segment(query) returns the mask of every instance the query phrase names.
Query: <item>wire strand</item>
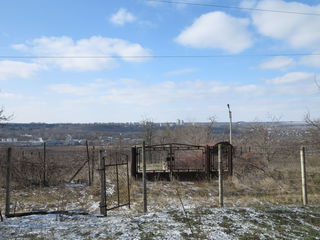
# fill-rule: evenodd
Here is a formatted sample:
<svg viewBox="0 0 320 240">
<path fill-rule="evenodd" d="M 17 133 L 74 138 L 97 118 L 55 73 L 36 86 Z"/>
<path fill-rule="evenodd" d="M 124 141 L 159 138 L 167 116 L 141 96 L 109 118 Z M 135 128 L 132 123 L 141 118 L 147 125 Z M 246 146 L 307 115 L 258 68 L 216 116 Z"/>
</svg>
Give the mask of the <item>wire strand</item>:
<svg viewBox="0 0 320 240">
<path fill-rule="evenodd" d="M 117 56 L 108 55 L 84 56 L 48 56 L 44 55 L 36 56 L 26 55 L 26 56 L 4 55 L 0 55 L 0 58 L 7 59 L 110 59 L 114 58 L 119 59 L 137 59 L 142 58 L 140 59 L 146 58 L 144 59 L 150 58 L 148 59 L 157 58 L 220 58 L 243 57 L 265 57 L 288 56 L 320 56 L 320 53 L 288 53 L 268 54 L 265 53 L 261 54 L 242 54 L 238 55 L 230 54 L 205 55 L 156 55 L 152 56 L 144 55 L 139 55 Z"/>
<path fill-rule="evenodd" d="M 176 1 L 158 0 L 145 0 L 148 2 L 156 2 L 161 3 L 178 4 L 195 6 L 207 7 L 224 8 L 228 9 L 245 10 L 252 11 L 269 12 L 273 13 L 290 14 L 304 15 L 315 16 L 320 16 L 320 13 L 311 13 L 303 12 L 289 11 L 281 10 L 269 9 L 253 8 L 243 7 L 233 6 L 214 4 L 195 3 L 193 2 Z"/>
</svg>

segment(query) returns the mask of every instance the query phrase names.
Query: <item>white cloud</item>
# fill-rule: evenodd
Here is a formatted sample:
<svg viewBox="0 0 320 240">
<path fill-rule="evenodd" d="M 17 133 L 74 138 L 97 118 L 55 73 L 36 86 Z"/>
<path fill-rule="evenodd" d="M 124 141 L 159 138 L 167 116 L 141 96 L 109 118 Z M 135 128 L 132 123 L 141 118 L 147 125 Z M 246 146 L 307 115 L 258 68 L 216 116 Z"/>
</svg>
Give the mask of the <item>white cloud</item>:
<svg viewBox="0 0 320 240">
<path fill-rule="evenodd" d="M 201 15 L 200 17 L 196 19 L 192 25 L 183 30 L 180 34 L 175 40 L 179 43 L 186 46 L 197 48 L 215 48 L 222 49 L 228 52 L 233 53 L 238 53 L 250 47 L 253 42 L 250 34 L 247 28 L 249 24 L 248 19 L 242 18 L 236 18 L 222 12 L 217 11 Z"/>
<path fill-rule="evenodd" d="M 73 95 L 82 96 L 90 94 L 90 90 L 86 87 L 77 86 L 69 84 L 55 84 L 49 86 L 49 89 L 57 93 L 62 94 L 68 94 Z"/>
<path fill-rule="evenodd" d="M 131 13 L 128 10 L 121 8 L 115 14 L 111 16 L 110 20 L 113 24 L 120 25 L 124 25 L 125 23 L 129 23 L 135 21 L 136 19 L 136 17 Z"/>
<path fill-rule="evenodd" d="M 178 82 L 168 81 L 148 85 L 136 80 L 130 79 L 123 79 L 118 81 L 107 81 L 93 82 L 85 85 L 61 84 L 50 85 L 49 89 L 57 93 L 88 98 L 94 97 L 96 102 L 102 104 L 124 104 L 144 106 L 149 106 L 157 104 L 178 103 L 193 101 L 205 101 L 214 97 L 221 96 L 227 92 L 240 93 L 247 93 L 251 91 L 257 92 L 261 90 L 260 86 L 248 85 L 234 87 L 230 84 L 213 81 L 203 81 L 199 80 Z"/>
<path fill-rule="evenodd" d="M 259 33 L 268 37 L 275 39 L 282 40 L 289 44 L 292 48 L 296 48 L 319 49 L 320 40 L 319 21 L 319 16 L 306 15 L 300 14 L 286 14 L 258 11 L 250 11 L 253 21 L 253 23 Z M 262 0 L 257 2 L 253 7 L 261 9 L 280 10 L 294 12 L 302 12 L 314 14 L 320 14 L 320 5 L 312 6 L 306 4 L 295 2 L 288 2 L 280 0 Z"/>
<path fill-rule="evenodd" d="M 195 72 L 198 70 L 194 68 L 183 68 L 185 69 L 180 69 L 174 70 L 167 72 L 166 71 L 166 75 L 182 75 Z"/>
<path fill-rule="evenodd" d="M 252 84 L 248 84 L 250 85 L 246 85 L 235 87 L 234 90 L 238 93 L 239 93 L 243 94 L 248 93 L 256 95 L 260 95 L 263 94 L 263 88 L 260 86 L 259 86 Z"/>
<path fill-rule="evenodd" d="M 312 67 L 320 67 L 320 55 L 311 55 L 307 56 L 304 56 L 300 58 L 299 63 L 299 64 Z"/>
<path fill-rule="evenodd" d="M 21 99 L 23 96 L 19 94 L 12 93 L 6 92 L 0 92 L 0 98 L 3 99 Z"/>
<path fill-rule="evenodd" d="M 261 64 L 260 63 L 260 68 L 265 69 L 274 69 L 285 70 L 295 65 L 295 63 L 294 59 L 287 57 L 282 56 L 278 56 L 266 61 Z"/>
<path fill-rule="evenodd" d="M 139 44 L 129 42 L 125 40 L 98 36 L 93 36 L 87 39 L 82 39 L 75 41 L 69 37 L 44 37 L 35 39 L 24 44 L 13 45 L 13 48 L 17 50 L 29 52 L 37 56 L 51 56 L 66 57 L 64 58 L 55 58 L 43 59 L 40 61 L 48 64 L 52 64 L 66 71 L 89 71 L 113 68 L 116 64 L 115 58 L 105 58 L 102 56 L 114 56 L 122 58 L 124 61 L 133 62 L 138 62 L 143 61 L 146 59 L 136 58 L 130 58 L 130 56 L 150 56 L 150 52 Z M 103 58 L 90 58 L 90 56 L 100 56 Z M 70 56 L 79 58 L 67 58 Z M 89 58 L 85 57 L 89 56 Z"/>
<path fill-rule="evenodd" d="M 107 80 L 100 79 L 83 84 L 72 84 L 66 83 L 48 87 L 54 92 L 41 96 L 36 96 L 27 102 L 25 98 L 14 101 L 10 99 L 2 98 L 3 103 L 7 108 L 16 113 L 17 121 L 82 122 L 140 121 L 143 115 L 150 116 L 157 121 L 171 121 L 178 118 L 186 120 L 191 119 L 205 121 L 210 115 L 215 114 L 222 122 L 228 117 L 223 114 L 226 103 L 230 103 L 235 114 L 235 121 L 246 120 L 252 120 L 256 116 L 263 115 L 270 111 L 276 115 L 283 115 L 286 120 L 298 120 L 303 118 L 306 107 L 317 107 L 319 100 L 316 87 L 312 79 L 291 82 L 284 84 L 270 84 L 261 82 L 261 84 L 242 84 L 238 82 L 224 82 L 195 80 L 174 82 L 172 81 L 147 83 L 133 79 Z M 112 114 L 106 115 L 101 114 L 101 109 Z M 57 97 L 56 91 L 62 94 Z M 31 109 L 41 109 L 35 112 Z"/>
<path fill-rule="evenodd" d="M 304 82 L 309 81 L 314 79 L 314 73 L 300 72 L 291 72 L 282 76 L 267 80 L 267 83 L 276 84 L 276 85 L 281 84 L 288 84 L 300 82 Z"/>
<path fill-rule="evenodd" d="M 15 61 L 11 61 L 3 60 L 5 61 L 0 61 L 0 80 L 6 80 L 12 78 L 29 78 L 33 76 L 44 67 L 36 63 L 28 63 Z"/>
</svg>

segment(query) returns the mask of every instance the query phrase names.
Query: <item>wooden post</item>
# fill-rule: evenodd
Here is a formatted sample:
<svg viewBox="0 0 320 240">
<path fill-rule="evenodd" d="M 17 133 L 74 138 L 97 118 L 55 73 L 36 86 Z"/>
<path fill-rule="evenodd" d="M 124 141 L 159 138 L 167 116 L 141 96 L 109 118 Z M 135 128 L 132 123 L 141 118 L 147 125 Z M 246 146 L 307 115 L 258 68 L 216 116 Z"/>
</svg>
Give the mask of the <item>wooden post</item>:
<svg viewBox="0 0 320 240">
<path fill-rule="evenodd" d="M 12 148 L 9 147 L 7 151 L 7 155 L 6 170 L 6 197 L 5 212 L 5 216 L 8 216 L 10 213 L 10 197 L 11 173 L 11 162 Z"/>
<path fill-rule="evenodd" d="M 106 185 L 105 168 L 105 159 L 102 155 L 103 150 L 99 150 L 98 155 L 98 156 L 100 163 L 99 169 L 100 173 L 100 209 L 100 213 L 105 216 L 107 215 L 106 208 Z"/>
<path fill-rule="evenodd" d="M 224 206 L 223 199 L 223 170 L 222 155 L 222 151 L 221 144 L 219 144 L 218 147 L 218 165 L 219 181 L 219 206 L 222 207 Z"/>
<path fill-rule="evenodd" d="M 47 175 L 46 171 L 47 171 L 46 154 L 46 142 L 44 142 L 43 145 L 43 181 L 42 179 L 43 183 L 43 186 L 47 186 Z"/>
<path fill-rule="evenodd" d="M 301 169 L 301 173 L 302 187 L 302 195 L 303 205 L 307 205 L 308 204 L 307 191 L 307 183 L 306 174 L 305 157 L 305 147 L 302 146 L 300 150 Z"/>
<path fill-rule="evenodd" d="M 147 184 L 146 167 L 146 156 L 145 145 L 145 141 L 143 141 L 142 149 L 142 153 L 143 169 L 143 200 L 144 211 L 146 214 L 147 210 Z"/>
<path fill-rule="evenodd" d="M 86 139 L 86 148 L 87 156 L 88 170 L 88 185 L 91 186 L 91 175 L 90 164 L 90 160 L 89 149 L 88 142 Z"/>
</svg>

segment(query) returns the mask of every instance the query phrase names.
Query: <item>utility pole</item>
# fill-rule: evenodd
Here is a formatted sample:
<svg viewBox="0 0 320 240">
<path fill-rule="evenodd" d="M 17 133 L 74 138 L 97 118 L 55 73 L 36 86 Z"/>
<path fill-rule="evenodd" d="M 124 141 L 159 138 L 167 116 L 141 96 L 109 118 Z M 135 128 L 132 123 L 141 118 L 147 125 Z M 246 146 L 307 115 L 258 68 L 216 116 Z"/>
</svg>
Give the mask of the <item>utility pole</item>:
<svg viewBox="0 0 320 240">
<path fill-rule="evenodd" d="M 227 105 L 229 112 L 229 143 L 232 144 L 232 113 L 230 109 L 230 105 L 228 103 Z"/>
</svg>

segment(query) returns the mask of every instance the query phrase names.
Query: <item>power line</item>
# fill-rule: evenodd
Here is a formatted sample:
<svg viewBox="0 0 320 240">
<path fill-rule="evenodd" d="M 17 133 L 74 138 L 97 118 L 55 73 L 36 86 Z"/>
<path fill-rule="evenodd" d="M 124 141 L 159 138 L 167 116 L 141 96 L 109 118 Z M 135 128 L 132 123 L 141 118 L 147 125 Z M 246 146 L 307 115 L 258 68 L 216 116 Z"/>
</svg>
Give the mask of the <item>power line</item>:
<svg viewBox="0 0 320 240">
<path fill-rule="evenodd" d="M 241 7 L 224 5 L 214 4 L 195 3 L 193 2 L 176 1 L 160 0 L 146 0 L 144 1 L 153 2 L 165 3 L 176 4 L 188 5 L 197 6 L 207 7 L 224 8 L 230 9 L 245 10 L 253 11 L 268 12 L 276 13 L 291 14 L 305 15 L 314 16 L 320 16 L 320 13 L 309 13 L 305 12 L 287 11 L 283 10 L 267 9 L 255 8 Z"/>
<path fill-rule="evenodd" d="M 114 59 L 112 58 L 121 59 L 141 59 L 164 58 L 216 58 L 247 57 L 266 57 L 289 56 L 320 56 L 320 53 L 278 53 L 274 54 L 270 53 L 270 54 L 263 53 L 261 54 L 237 54 L 239 55 L 232 54 L 228 54 L 206 55 L 155 55 L 151 56 L 145 55 L 139 55 L 117 56 L 108 55 L 76 56 L 47 56 L 43 55 L 39 56 L 32 56 L 30 55 L 28 56 L 0 55 L 0 58 L 5 59 Z"/>
</svg>

